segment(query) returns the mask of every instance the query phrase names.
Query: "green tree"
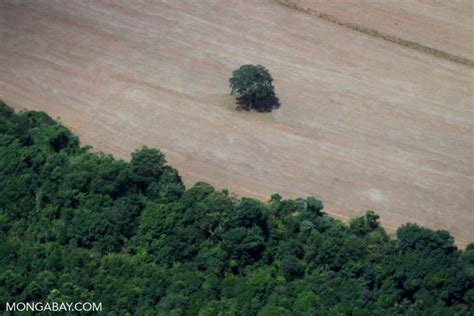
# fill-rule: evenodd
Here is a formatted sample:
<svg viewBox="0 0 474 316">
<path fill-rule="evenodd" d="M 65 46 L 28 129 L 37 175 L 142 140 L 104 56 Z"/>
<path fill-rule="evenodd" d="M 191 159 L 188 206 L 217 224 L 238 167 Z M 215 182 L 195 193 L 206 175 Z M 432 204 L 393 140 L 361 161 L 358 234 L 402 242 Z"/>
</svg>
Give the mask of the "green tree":
<svg viewBox="0 0 474 316">
<path fill-rule="evenodd" d="M 164 156 L 160 150 L 144 146 L 140 150 L 136 150 L 132 155 L 131 163 L 133 178 L 142 190 L 145 191 L 152 182 L 158 181 L 160 177 L 163 172 L 166 161 Z"/>
<path fill-rule="evenodd" d="M 274 108 L 279 107 L 279 101 L 275 94 L 272 82 L 273 81 L 272 77 L 267 69 L 261 65 L 244 65 L 233 72 L 233 76 L 229 79 L 231 91 L 231 95 L 237 97 L 238 109 L 250 110 L 254 109 L 261 112 L 269 112 Z"/>
</svg>

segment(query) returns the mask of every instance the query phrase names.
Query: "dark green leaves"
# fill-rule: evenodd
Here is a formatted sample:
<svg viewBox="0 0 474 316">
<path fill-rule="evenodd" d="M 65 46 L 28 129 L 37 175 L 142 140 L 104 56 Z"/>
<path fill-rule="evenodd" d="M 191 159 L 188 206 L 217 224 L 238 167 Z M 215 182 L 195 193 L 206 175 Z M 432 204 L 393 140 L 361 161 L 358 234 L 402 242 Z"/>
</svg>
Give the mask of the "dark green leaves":
<svg viewBox="0 0 474 316">
<path fill-rule="evenodd" d="M 249 110 L 252 109 L 263 112 L 268 112 L 279 106 L 279 101 L 276 97 L 272 83 L 273 79 L 267 69 L 261 65 L 243 65 L 237 70 L 233 72 L 233 76 L 229 80 L 232 95 L 236 97 L 239 105 L 239 109 Z"/>
</svg>

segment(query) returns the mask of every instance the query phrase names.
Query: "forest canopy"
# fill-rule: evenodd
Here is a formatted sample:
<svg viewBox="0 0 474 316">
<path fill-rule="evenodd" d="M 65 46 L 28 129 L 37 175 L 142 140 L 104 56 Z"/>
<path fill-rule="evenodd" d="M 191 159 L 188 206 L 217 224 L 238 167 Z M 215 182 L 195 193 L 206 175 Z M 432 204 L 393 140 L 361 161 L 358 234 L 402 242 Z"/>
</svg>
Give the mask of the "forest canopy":
<svg viewBox="0 0 474 316">
<path fill-rule="evenodd" d="M 474 243 L 460 251 L 447 231 L 435 231 L 412 224 L 402 225 L 391 238 L 380 225 L 377 214 L 370 211 L 346 224 L 327 216 L 321 201 L 314 197 L 287 200 L 275 193 L 268 202 L 236 196 L 201 182 L 186 189 L 176 169 L 168 165 L 160 150 L 144 147 L 134 152 L 130 162 L 115 159 L 109 155 L 93 152 L 87 147 L 81 147 L 78 138 L 66 128 L 43 112 L 24 111 L 17 113 L 0 101 L 0 302 L 37 301 L 77 302 L 81 301 L 102 302 L 103 310 L 110 315 L 301 315 L 469 315 L 474 313 Z"/>
</svg>

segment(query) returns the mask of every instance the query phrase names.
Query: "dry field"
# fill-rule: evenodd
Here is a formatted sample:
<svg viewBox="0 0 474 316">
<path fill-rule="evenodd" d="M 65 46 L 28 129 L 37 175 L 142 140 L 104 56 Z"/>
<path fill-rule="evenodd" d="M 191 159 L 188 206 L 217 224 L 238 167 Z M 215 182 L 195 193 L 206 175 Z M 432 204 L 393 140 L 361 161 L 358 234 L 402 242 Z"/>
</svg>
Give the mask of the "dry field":
<svg viewBox="0 0 474 316">
<path fill-rule="evenodd" d="M 472 59 L 474 55 L 473 33 L 474 29 L 474 2 L 470 0 L 451 0 L 445 1 L 437 0 L 332 0 L 290 0 L 301 7 L 319 10 L 347 22 L 358 24 L 385 33 L 401 37 L 407 40 L 412 41 L 462 57 Z"/>
<path fill-rule="evenodd" d="M 473 68 L 364 34 L 269 0 L 253 1 L 66 1 L 39 0 L 25 1 L 1 0 L 0 5 L 0 98 L 17 108 L 44 110 L 79 134 L 83 143 L 126 160 L 134 149 L 143 145 L 159 147 L 166 153 L 169 162 L 178 169 L 188 185 L 201 180 L 237 193 L 267 199 L 273 191 L 289 197 L 314 195 L 324 200 L 327 212 L 344 219 L 372 209 L 380 214 L 383 224 L 391 230 L 406 222 L 415 222 L 433 228 L 450 230 L 461 246 L 474 239 L 474 135 Z M 472 21 L 472 7 L 465 3 L 432 6 L 433 1 L 405 1 L 397 10 L 385 4 L 383 19 L 349 17 L 347 7 L 320 1 L 302 3 L 342 19 L 355 18 L 355 22 L 396 34 L 472 60 L 474 35 Z M 283 107 L 269 114 L 235 112 L 232 98 L 228 96 L 228 79 L 234 69 L 245 63 L 264 64 L 271 72 Z M 369 7 L 353 5 L 361 14 Z M 387 26 L 391 18 L 402 25 Z M 420 6 L 425 8 L 422 15 L 415 14 Z M 380 9 L 366 14 L 377 15 Z"/>
</svg>

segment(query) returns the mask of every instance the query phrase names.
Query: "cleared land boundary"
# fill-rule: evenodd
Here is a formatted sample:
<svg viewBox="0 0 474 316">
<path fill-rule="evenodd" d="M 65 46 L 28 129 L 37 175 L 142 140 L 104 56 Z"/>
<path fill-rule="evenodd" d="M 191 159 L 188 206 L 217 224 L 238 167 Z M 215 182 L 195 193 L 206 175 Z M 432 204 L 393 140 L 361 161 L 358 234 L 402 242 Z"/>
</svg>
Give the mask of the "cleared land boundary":
<svg viewBox="0 0 474 316">
<path fill-rule="evenodd" d="M 319 18 L 326 21 L 342 26 L 361 33 L 387 41 L 424 53 L 440 58 L 453 62 L 471 67 L 474 67 L 474 61 L 460 56 L 455 55 L 430 47 L 396 36 L 384 33 L 377 30 L 354 23 L 344 21 L 326 13 L 317 10 L 312 8 L 304 7 L 290 0 L 273 0 L 277 3 L 287 7 Z"/>
<path fill-rule="evenodd" d="M 188 186 L 201 180 L 238 194 L 266 200 L 275 191 L 286 198 L 315 196 L 326 202 L 325 211 L 344 219 L 358 216 L 365 210 L 374 210 L 380 215 L 382 224 L 391 232 L 405 223 L 412 222 L 434 229 L 445 229 L 454 235 L 460 248 L 474 240 L 473 187 L 474 175 L 473 154 L 474 126 L 472 112 L 472 68 L 415 51 L 288 8 L 273 1 L 235 1 L 231 7 L 226 1 L 114 2 L 52 1 L 33 1 L 24 6 L 15 1 L 0 1 L 0 49 L 0 97 L 17 109 L 25 108 L 44 111 L 57 118 L 80 136 L 83 143 L 121 159 L 129 159 L 131 151 L 144 145 L 162 149 L 171 165 L 176 166 Z M 228 95 L 228 79 L 233 70 L 246 63 L 265 65 L 276 79 L 274 84 L 283 106 L 267 115 L 235 111 L 234 99 Z M 471 24 L 461 20 L 453 31 L 453 36 L 459 35 L 459 27 Z M 446 18 L 450 22 L 457 15 L 448 10 Z"/>
</svg>

